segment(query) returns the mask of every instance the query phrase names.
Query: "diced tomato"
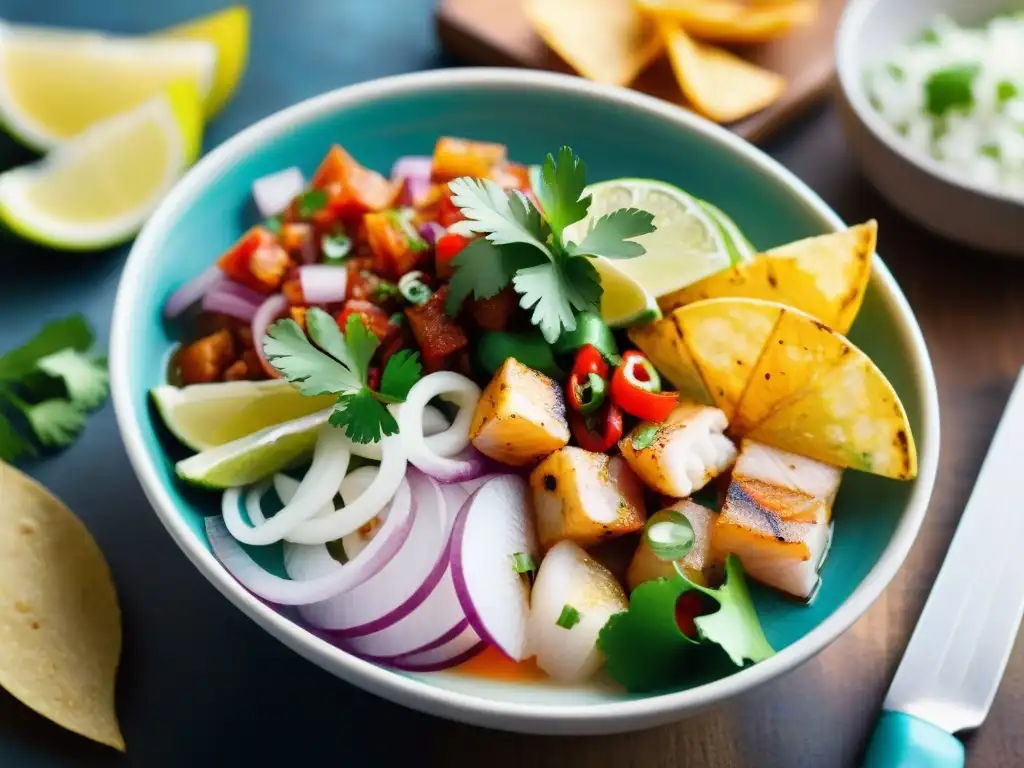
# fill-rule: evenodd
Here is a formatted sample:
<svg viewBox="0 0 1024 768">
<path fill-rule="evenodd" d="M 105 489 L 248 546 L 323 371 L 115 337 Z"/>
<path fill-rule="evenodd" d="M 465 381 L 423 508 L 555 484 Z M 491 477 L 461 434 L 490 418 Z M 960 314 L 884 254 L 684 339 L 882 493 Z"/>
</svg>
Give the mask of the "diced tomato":
<svg viewBox="0 0 1024 768">
<path fill-rule="evenodd" d="M 293 260 L 304 263 L 313 263 L 319 257 L 319 249 L 316 243 L 316 231 L 313 225 L 305 222 L 288 222 L 281 225 L 278 238 L 281 245 Z"/>
<path fill-rule="evenodd" d="M 289 311 L 290 316 L 304 331 L 306 328 L 306 320 L 307 308 L 300 306 L 290 306 Z"/>
<path fill-rule="evenodd" d="M 424 305 L 406 308 L 405 314 L 409 322 L 412 332 L 421 351 L 425 367 L 430 371 L 443 369 L 449 358 L 457 352 L 467 347 L 468 340 L 461 327 L 445 314 L 444 304 L 447 293 L 447 286 L 442 286 Z"/>
<path fill-rule="evenodd" d="M 306 303 L 303 295 L 299 273 L 297 268 L 290 270 L 286 278 L 281 285 L 281 290 L 290 305 L 295 306 L 300 306 Z"/>
<path fill-rule="evenodd" d="M 470 304 L 470 312 L 473 319 L 479 328 L 486 331 L 502 331 L 507 327 L 518 305 L 517 295 L 511 285 L 507 287 L 491 298 L 483 299 L 474 299 Z"/>
<path fill-rule="evenodd" d="M 470 241 L 467 237 L 451 232 L 447 232 L 438 239 L 435 245 L 435 272 L 438 277 L 446 279 L 451 277 L 453 273 L 450 262 Z"/>
<path fill-rule="evenodd" d="M 235 359 L 235 345 L 231 332 L 225 328 L 201 338 L 181 348 L 178 352 L 176 358 L 183 384 L 209 383 L 219 380 L 225 370 Z"/>
<path fill-rule="evenodd" d="M 393 183 L 379 174 L 362 166 L 338 145 L 333 145 L 311 180 L 311 187 L 327 190 L 328 198 L 326 209 L 313 218 L 319 225 L 327 225 L 331 219 L 351 220 L 366 212 L 380 211 L 393 206 L 401 190 L 400 184 Z"/>
<path fill-rule="evenodd" d="M 347 263 L 348 273 L 346 287 L 347 299 L 354 299 L 369 300 L 375 295 L 382 279 L 373 272 L 372 258 L 352 258 Z"/>
<path fill-rule="evenodd" d="M 517 163 L 509 162 L 493 169 L 491 178 L 505 189 L 517 189 L 524 192 L 531 190 L 531 185 L 528 167 Z"/>
<path fill-rule="evenodd" d="M 493 169 L 505 163 L 508 149 L 503 145 L 495 143 L 470 141 L 451 137 L 441 137 L 435 146 L 433 157 L 432 177 L 436 181 L 445 181 L 464 176 L 479 178 L 489 177 Z"/>
<path fill-rule="evenodd" d="M 262 226 L 255 226 L 245 233 L 240 240 L 218 259 L 218 266 L 227 277 L 262 293 L 269 294 L 277 291 L 292 261 L 271 232 Z"/>
<path fill-rule="evenodd" d="M 389 211 L 381 213 L 368 213 L 362 218 L 366 229 L 366 237 L 373 255 L 374 271 L 380 275 L 396 279 L 414 268 L 424 250 L 424 242 L 412 239 L 398 220 L 399 211 Z"/>
<path fill-rule="evenodd" d="M 390 330 L 390 323 L 388 314 L 379 307 L 366 300 L 350 299 L 345 302 L 342 310 L 337 317 L 338 326 L 344 331 L 349 317 L 353 314 L 357 314 L 362 317 L 367 328 L 380 339 L 386 338 Z"/>
<path fill-rule="evenodd" d="M 450 193 L 445 186 L 440 202 L 437 208 L 437 222 L 442 226 L 446 228 L 457 222 L 465 219 L 465 217 L 460 209 L 452 202 Z"/>
</svg>

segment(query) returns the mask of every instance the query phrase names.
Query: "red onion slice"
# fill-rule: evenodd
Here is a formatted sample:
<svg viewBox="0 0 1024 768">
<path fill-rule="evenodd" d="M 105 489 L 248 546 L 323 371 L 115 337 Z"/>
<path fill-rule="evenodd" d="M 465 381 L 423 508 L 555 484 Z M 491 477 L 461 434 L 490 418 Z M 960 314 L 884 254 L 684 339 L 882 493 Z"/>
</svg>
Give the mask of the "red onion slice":
<svg viewBox="0 0 1024 768">
<path fill-rule="evenodd" d="M 202 310 L 209 312 L 213 312 L 231 316 L 243 321 L 251 322 L 259 306 L 239 296 L 223 289 L 222 284 L 217 284 L 204 295 L 202 302 Z"/>
<path fill-rule="evenodd" d="M 460 511 L 451 539 L 451 563 L 456 591 L 468 619 L 479 635 L 514 660 L 521 661 L 526 655 L 527 628 L 530 608 L 530 591 L 528 583 L 513 567 L 513 556 L 518 553 L 529 554 L 535 562 L 539 560 L 539 548 L 536 537 L 528 483 L 514 474 L 494 478 L 483 485 L 473 494 Z"/>
<path fill-rule="evenodd" d="M 163 314 L 168 319 L 176 317 L 200 300 L 211 288 L 219 284 L 223 278 L 223 272 L 215 265 L 205 270 L 171 294 L 164 305 Z"/>
<path fill-rule="evenodd" d="M 390 666 L 409 672 L 434 672 L 455 667 L 467 661 L 482 651 L 487 645 L 479 639 L 472 626 L 467 626 L 458 636 L 436 648 L 412 654 L 386 662 Z"/>
<path fill-rule="evenodd" d="M 268 218 L 276 215 L 285 209 L 292 201 L 298 195 L 305 189 L 305 180 L 301 170 L 296 167 L 292 167 L 257 179 L 252 186 L 252 196 L 261 217 Z"/>
<path fill-rule="evenodd" d="M 212 551 L 225 568 L 248 590 L 263 600 L 280 605 L 293 605 L 300 606 L 319 603 L 360 586 L 380 572 L 393 558 L 407 540 L 413 520 L 408 484 L 403 483 L 393 501 L 390 512 L 381 532 L 356 560 L 340 565 L 324 575 L 303 580 L 285 579 L 270 573 L 255 563 L 231 534 L 221 517 L 206 518 L 206 530 Z"/>
<path fill-rule="evenodd" d="M 415 509 L 413 525 L 401 548 L 382 570 L 359 587 L 325 602 L 304 606 L 301 612 L 304 619 L 317 628 L 332 630 L 335 637 L 346 638 L 370 634 L 390 626 L 409 614 L 427 598 L 444 575 L 447 565 L 445 558 L 449 528 L 445 518 L 444 501 L 439 486 L 415 471 L 409 471 L 408 478 Z M 432 639 L 450 628 L 454 621 L 434 625 L 434 632 L 407 647 L 412 648 Z M 383 466 L 380 475 L 386 474 Z"/>
<path fill-rule="evenodd" d="M 345 266 L 324 264 L 308 264 L 299 268 L 299 273 L 302 295 L 306 302 L 313 304 L 327 304 L 345 301 L 346 294 L 348 270 Z"/>
<path fill-rule="evenodd" d="M 253 545 L 268 545 L 279 541 L 301 524 L 314 516 L 324 505 L 332 500 L 337 491 L 340 477 L 344 476 L 351 457 L 344 434 L 333 427 L 325 426 L 320 428 L 313 454 L 313 459 L 294 496 L 275 516 L 261 524 L 246 524 L 241 516 L 239 503 L 240 491 L 236 488 L 226 490 L 222 499 L 222 511 L 224 523 L 233 536 L 242 543 Z"/>
<path fill-rule="evenodd" d="M 479 476 L 487 466 L 485 458 L 469 446 L 469 427 L 481 393 L 480 388 L 465 376 L 449 371 L 440 371 L 428 375 L 415 384 L 409 392 L 398 414 L 399 431 L 410 463 L 425 473 L 442 482 L 460 482 Z M 423 411 L 429 401 L 443 393 L 458 402 L 460 409 L 451 427 L 443 433 L 432 438 L 436 447 L 429 445 L 424 438 Z M 462 451 L 461 455 L 449 458 Z"/>
<path fill-rule="evenodd" d="M 378 467 L 367 466 L 359 468 L 348 474 L 341 482 L 340 493 L 343 502 L 346 506 L 351 504 L 371 486 L 379 471 Z M 387 512 L 386 508 L 370 522 L 342 538 L 341 543 L 347 559 L 352 559 L 358 555 L 378 533 L 380 525 Z"/>
<path fill-rule="evenodd" d="M 254 347 L 267 372 L 277 375 L 274 368 L 270 364 L 265 355 L 263 348 L 263 340 L 270 325 L 288 311 L 288 301 L 283 294 L 278 293 L 268 297 L 256 311 L 252 319 L 252 334 Z"/>
<path fill-rule="evenodd" d="M 266 299 L 266 295 L 235 281 L 225 277 L 217 284 L 216 289 L 236 296 L 258 307 Z"/>
<path fill-rule="evenodd" d="M 433 246 L 437 241 L 445 232 L 445 228 L 438 223 L 433 221 L 428 221 L 419 226 L 418 232 L 421 237 L 428 243 Z"/>
</svg>

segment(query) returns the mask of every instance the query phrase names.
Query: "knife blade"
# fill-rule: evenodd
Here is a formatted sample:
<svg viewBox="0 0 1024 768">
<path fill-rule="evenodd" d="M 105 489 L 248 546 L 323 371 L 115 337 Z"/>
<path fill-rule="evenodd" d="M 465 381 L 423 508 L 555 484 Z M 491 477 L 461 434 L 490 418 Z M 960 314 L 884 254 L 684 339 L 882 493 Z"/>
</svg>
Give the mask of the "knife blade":
<svg viewBox="0 0 1024 768">
<path fill-rule="evenodd" d="M 1011 653 L 1024 610 L 1024 509 L 1017 489 L 1024 474 L 1024 369 L 1021 370 L 941 568 L 884 701 L 884 712 L 867 751 L 864 765 L 873 768 L 898 768 L 902 766 L 963 766 L 963 745 L 952 735 L 979 726 L 988 714 Z"/>
</svg>

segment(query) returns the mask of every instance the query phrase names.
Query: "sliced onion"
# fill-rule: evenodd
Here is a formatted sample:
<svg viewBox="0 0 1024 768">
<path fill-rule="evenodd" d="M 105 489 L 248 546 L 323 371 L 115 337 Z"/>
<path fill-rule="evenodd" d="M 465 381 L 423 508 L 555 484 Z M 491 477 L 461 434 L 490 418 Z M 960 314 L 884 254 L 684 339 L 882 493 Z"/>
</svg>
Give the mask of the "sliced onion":
<svg viewBox="0 0 1024 768">
<path fill-rule="evenodd" d="M 259 525 L 247 525 L 242 519 L 239 506 L 240 491 L 235 487 L 224 492 L 222 507 L 224 522 L 231 534 L 240 542 L 252 545 L 266 545 L 278 542 L 305 521 L 310 520 L 337 492 L 340 477 L 344 476 L 351 457 L 344 434 L 334 427 L 324 426 L 319 430 L 311 464 L 291 501 L 272 518 Z"/>
<path fill-rule="evenodd" d="M 433 221 L 429 221 L 420 225 L 418 232 L 423 239 L 431 245 L 435 245 L 437 241 L 445 232 L 445 228 L 438 223 Z"/>
<path fill-rule="evenodd" d="M 266 295 L 235 281 L 225 277 L 217 284 L 216 289 L 236 296 L 258 307 L 266 299 Z"/>
<path fill-rule="evenodd" d="M 305 188 L 305 179 L 300 169 L 295 166 L 255 180 L 252 186 L 252 195 L 258 211 L 263 218 L 268 218 L 276 215 L 285 209 Z"/>
<path fill-rule="evenodd" d="M 209 290 L 202 299 L 202 310 L 209 312 L 213 312 L 231 316 L 243 321 L 251 322 L 259 306 L 233 293 L 223 290 L 222 285 L 218 284 Z"/>
<path fill-rule="evenodd" d="M 404 205 L 415 205 L 425 197 L 430 190 L 433 161 L 431 156 L 405 156 L 398 159 L 392 167 L 391 175 L 392 179 L 403 181 L 403 189 L 400 202 Z"/>
<path fill-rule="evenodd" d="M 535 532 L 528 484 L 523 478 L 510 474 L 492 479 L 480 487 L 469 499 L 460 512 L 451 537 L 451 565 L 455 588 L 465 614 L 480 637 L 494 645 L 513 660 L 520 661 L 526 656 L 528 619 L 530 611 L 530 592 L 528 584 L 513 567 L 513 556 L 517 553 L 529 554 L 535 562 L 539 560 L 539 548 Z"/>
<path fill-rule="evenodd" d="M 255 563 L 234 538 L 221 518 L 209 516 L 206 520 L 206 531 L 213 553 L 229 572 L 247 589 L 260 598 L 279 605 L 308 605 L 328 600 L 344 592 L 358 587 L 381 571 L 394 557 L 396 553 L 408 539 L 413 519 L 408 484 L 403 483 L 395 497 L 384 529 L 364 551 L 359 558 L 344 565 L 339 564 L 324 575 L 303 580 L 285 579 L 270 573 Z"/>
<path fill-rule="evenodd" d="M 427 406 L 423 412 L 423 429 L 427 444 L 431 450 L 442 455 L 446 455 L 443 449 L 450 447 L 453 439 L 449 436 L 442 436 L 450 426 L 447 419 L 440 410 L 433 406 Z M 353 443 L 351 449 L 354 455 L 373 461 L 381 461 L 382 457 L 380 441 L 375 443 Z M 398 419 L 403 404 L 395 404 L 387 406 L 394 417 Z"/>
<path fill-rule="evenodd" d="M 465 662 L 477 655 L 486 647 L 486 643 L 482 642 L 475 631 L 471 626 L 467 626 L 460 634 L 439 647 L 412 654 L 387 662 L 391 666 L 408 672 L 433 672 L 452 668 Z"/>
<path fill-rule="evenodd" d="M 492 473 L 484 474 L 478 477 L 455 484 L 453 484 L 465 491 L 467 495 L 471 495 L 480 487 L 491 479 L 507 474 L 514 474 L 516 473 L 503 472 L 501 473 Z"/>
<path fill-rule="evenodd" d="M 301 613 L 304 619 L 317 628 L 333 631 L 333 635 L 340 638 L 358 637 L 385 629 L 411 613 L 428 598 L 445 573 L 447 566 L 446 557 L 449 528 L 445 515 L 444 502 L 440 486 L 414 470 L 407 474 L 414 505 L 414 522 L 401 548 L 381 571 L 358 587 L 327 601 L 302 607 Z M 431 632 L 405 647 L 414 648 L 435 638 L 458 622 L 436 620 Z M 388 655 L 388 653 L 367 651 L 373 655 Z M 381 476 L 386 471 L 382 465 Z"/>
<path fill-rule="evenodd" d="M 338 265 L 320 264 L 308 264 L 299 268 L 299 272 L 302 295 L 305 301 L 311 304 L 326 304 L 345 301 L 348 271 L 346 267 Z"/>
<path fill-rule="evenodd" d="M 469 429 L 481 392 L 480 388 L 467 377 L 448 371 L 440 371 L 428 375 L 415 384 L 409 392 L 398 414 L 399 429 L 409 462 L 425 473 L 442 482 L 460 482 L 480 476 L 488 464 L 483 456 L 469 446 Z M 442 394 L 453 396 L 460 406 L 459 412 L 449 429 L 433 438 L 434 446 L 428 445 L 423 432 L 423 411 L 429 401 Z"/>
<path fill-rule="evenodd" d="M 275 370 L 268 361 L 263 350 L 263 340 L 270 325 L 287 312 L 289 304 L 284 294 L 277 293 L 267 298 L 262 305 L 258 308 L 253 316 L 251 325 L 254 348 L 267 371 L 271 373 Z"/>
<path fill-rule="evenodd" d="M 383 456 L 379 472 L 370 487 L 351 504 L 345 505 L 325 517 L 314 519 L 306 518 L 304 522 L 291 529 L 285 538 L 290 542 L 304 544 L 322 544 L 339 539 L 357 530 L 376 516 L 393 496 L 406 474 L 407 460 L 398 434 L 381 439 L 381 451 Z M 335 478 L 342 477 L 343 473 L 336 474 Z"/>
<path fill-rule="evenodd" d="M 359 468 L 348 474 L 342 481 L 340 489 L 340 494 L 345 505 L 350 505 L 370 487 L 379 472 L 379 468 L 368 466 Z M 380 531 L 380 525 L 387 514 L 387 507 L 367 525 L 371 526 L 370 530 L 364 533 L 365 525 L 342 538 L 342 546 L 347 559 L 354 559 Z"/>
<path fill-rule="evenodd" d="M 165 303 L 163 313 L 166 318 L 173 318 L 179 315 L 202 298 L 210 289 L 220 283 L 223 278 L 223 272 L 215 265 L 205 270 L 182 286 L 172 294 Z"/>
</svg>

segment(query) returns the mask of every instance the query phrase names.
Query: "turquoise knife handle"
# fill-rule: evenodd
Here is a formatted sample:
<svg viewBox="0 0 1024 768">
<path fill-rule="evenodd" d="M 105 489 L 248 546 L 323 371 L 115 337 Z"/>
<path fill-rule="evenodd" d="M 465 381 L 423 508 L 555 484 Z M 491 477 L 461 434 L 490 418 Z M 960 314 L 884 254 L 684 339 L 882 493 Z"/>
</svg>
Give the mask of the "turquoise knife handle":
<svg viewBox="0 0 1024 768">
<path fill-rule="evenodd" d="M 862 768 L 963 768 L 965 761 L 965 751 L 962 743 L 953 735 L 921 719 L 899 712 L 885 710 L 877 724 L 866 752 Z"/>
</svg>

